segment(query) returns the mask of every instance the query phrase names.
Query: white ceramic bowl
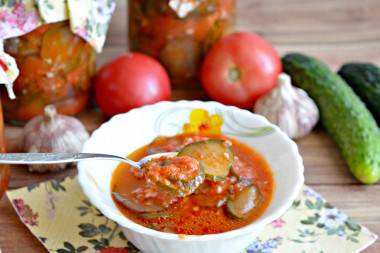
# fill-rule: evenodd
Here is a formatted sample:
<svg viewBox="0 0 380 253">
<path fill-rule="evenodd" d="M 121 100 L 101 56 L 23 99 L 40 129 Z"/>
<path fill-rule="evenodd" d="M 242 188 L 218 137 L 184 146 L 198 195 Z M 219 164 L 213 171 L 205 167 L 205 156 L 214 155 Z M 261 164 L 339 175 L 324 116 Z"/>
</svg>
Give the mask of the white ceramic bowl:
<svg viewBox="0 0 380 253">
<path fill-rule="evenodd" d="M 189 121 L 189 113 L 196 108 L 201 108 L 207 110 L 209 114 L 220 114 L 223 118 L 222 133 L 247 144 L 263 155 L 269 164 L 273 172 L 276 186 L 271 203 L 263 215 L 257 220 L 251 224 L 239 229 L 219 234 L 182 236 L 161 232 L 146 228 L 131 221 L 121 214 L 115 205 L 111 197 L 110 186 L 111 176 L 118 163 L 113 161 L 95 161 L 79 162 L 78 167 L 78 176 L 79 182 L 88 198 L 104 215 L 118 223 L 129 240 L 143 252 L 152 253 L 158 252 L 169 253 L 208 253 L 212 252 L 225 253 L 240 252 L 252 242 L 265 225 L 280 217 L 291 205 L 297 196 L 304 181 L 302 159 L 294 142 L 277 127 L 271 124 L 263 117 L 244 110 L 214 102 L 187 101 L 163 102 L 132 110 L 124 114 L 116 115 L 94 132 L 88 141 L 84 144 L 82 152 L 95 152 L 126 156 L 140 147 L 149 143 L 158 135 L 172 136 L 181 132 L 183 124 Z"/>
</svg>

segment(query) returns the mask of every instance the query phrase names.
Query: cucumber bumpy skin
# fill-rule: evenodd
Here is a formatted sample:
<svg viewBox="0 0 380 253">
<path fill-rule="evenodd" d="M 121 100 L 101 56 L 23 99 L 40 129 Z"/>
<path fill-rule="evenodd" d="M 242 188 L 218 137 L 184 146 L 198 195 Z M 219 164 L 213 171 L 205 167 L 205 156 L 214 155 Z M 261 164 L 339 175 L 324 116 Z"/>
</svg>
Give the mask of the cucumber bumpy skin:
<svg viewBox="0 0 380 253">
<path fill-rule="evenodd" d="M 353 89 L 359 96 L 363 101 L 371 112 L 377 121 L 380 127 L 380 67 L 370 63 L 345 63 L 338 72 L 338 73 Z"/>
<path fill-rule="evenodd" d="M 366 184 L 372 184 L 376 182 L 380 179 L 380 130 L 374 118 L 360 98 L 354 92 L 350 86 L 338 75 L 332 72 L 326 65 L 314 58 L 302 54 L 294 53 L 282 57 L 284 72 L 288 73 L 291 77 L 293 84 L 303 89 L 314 99 L 320 110 L 322 124 L 337 143 L 350 170 L 359 181 Z"/>
</svg>

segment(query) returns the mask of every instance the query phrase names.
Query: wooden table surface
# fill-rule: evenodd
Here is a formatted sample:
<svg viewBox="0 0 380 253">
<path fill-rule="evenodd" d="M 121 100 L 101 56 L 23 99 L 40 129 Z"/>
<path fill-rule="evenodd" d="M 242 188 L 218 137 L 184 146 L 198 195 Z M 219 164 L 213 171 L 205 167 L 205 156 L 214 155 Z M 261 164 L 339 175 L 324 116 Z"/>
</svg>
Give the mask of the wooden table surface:
<svg viewBox="0 0 380 253">
<path fill-rule="evenodd" d="M 335 72 L 343 63 L 351 61 L 367 61 L 372 62 L 380 66 L 380 0 L 321 0 L 317 1 L 303 0 L 237 0 L 237 30 L 255 32 L 260 34 L 275 46 L 281 56 L 288 52 L 300 52 L 312 55 L 324 62 Z M 357 182 L 350 173 L 335 143 L 320 125 L 311 134 L 297 142 L 300 152 L 304 159 L 305 171 L 305 183 L 321 194 L 332 204 L 352 218 L 376 233 L 380 235 L 380 183 L 368 186 Z M 44 248 L 22 223 L 11 206 L 7 198 L 3 197 L 0 201 L 0 246 L 2 253 L 15 252 L 47 252 Z M 112 19 L 105 47 L 102 53 L 98 55 L 98 66 L 102 66 L 106 62 L 116 56 L 127 51 L 127 17 L 125 0 L 116 0 L 117 7 Z M 51 179 L 58 179 L 77 173 L 76 169 L 70 169 L 56 174 L 30 174 L 24 166 L 13 166 L 11 170 L 11 178 L 8 189 L 14 189 Z M 81 113 L 78 117 L 90 132 L 99 127 L 106 119 L 98 109 L 94 108 Z M 194 99 L 207 100 L 205 93 L 199 88 L 190 89 L 178 88 L 173 88 L 172 100 L 186 99 L 190 100 Z M 17 152 L 17 145 L 21 128 L 6 124 L 6 135 L 10 151 Z M 380 240 L 378 240 L 363 252 L 380 252 Z"/>
</svg>

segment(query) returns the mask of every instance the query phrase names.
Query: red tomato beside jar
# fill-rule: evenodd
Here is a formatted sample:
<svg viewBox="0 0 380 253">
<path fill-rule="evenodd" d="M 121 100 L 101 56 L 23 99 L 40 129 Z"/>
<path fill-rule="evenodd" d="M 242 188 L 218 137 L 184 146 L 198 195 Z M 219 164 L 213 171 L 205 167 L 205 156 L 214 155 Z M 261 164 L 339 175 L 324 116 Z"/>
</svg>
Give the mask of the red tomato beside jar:
<svg viewBox="0 0 380 253">
<path fill-rule="evenodd" d="M 73 34 L 70 29 L 69 21 L 45 24 L 30 32 L 17 38 L 12 38 L 5 41 L 5 51 L 15 58 L 20 73 L 14 84 L 13 89 L 17 98 L 13 100 L 9 99 L 6 89 L 3 86 L 0 91 L 0 95 L 3 102 L 4 118 L 9 121 L 18 122 L 25 122 L 38 115 L 43 114 L 44 107 L 49 104 L 53 104 L 56 106 L 58 113 L 69 115 L 75 115 L 84 109 L 88 104 L 91 93 L 91 78 L 95 72 L 95 51 L 88 43 L 78 36 Z"/>
<path fill-rule="evenodd" d="M 140 52 L 151 56 L 158 60 L 164 65 L 170 76 L 172 85 L 190 85 L 195 84 L 199 81 L 198 73 L 201 61 L 208 50 L 216 41 L 233 31 L 235 16 L 235 0 L 153 0 L 129 0 L 129 34 L 130 50 Z"/>
<path fill-rule="evenodd" d="M 117 114 L 126 112 L 132 109 L 170 99 L 171 93 L 170 79 L 164 67 L 155 59 L 145 54 L 130 52 L 121 55 L 111 60 L 101 67 L 94 79 L 94 96 L 97 104 L 107 117 L 111 117 Z"/>
<path fill-rule="evenodd" d="M 202 85 L 207 94 L 213 99 L 224 104 L 252 110 L 255 103 L 258 98 L 272 90 L 277 84 L 278 75 L 283 71 L 281 59 L 274 47 L 262 37 L 256 34 L 248 32 L 236 32 L 218 41 L 210 50 L 206 56 L 202 64 L 200 75 Z"/>
</svg>

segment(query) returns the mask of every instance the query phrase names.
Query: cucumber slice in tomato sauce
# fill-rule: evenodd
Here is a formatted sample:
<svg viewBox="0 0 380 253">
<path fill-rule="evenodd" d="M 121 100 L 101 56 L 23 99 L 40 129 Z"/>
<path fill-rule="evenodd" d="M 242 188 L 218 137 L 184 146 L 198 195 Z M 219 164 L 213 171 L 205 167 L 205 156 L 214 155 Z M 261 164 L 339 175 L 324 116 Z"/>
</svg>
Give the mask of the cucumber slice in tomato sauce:
<svg viewBox="0 0 380 253">
<path fill-rule="evenodd" d="M 165 209 L 167 209 L 163 206 L 157 205 L 145 205 L 145 204 L 131 198 L 125 197 L 124 197 L 117 192 L 113 190 L 112 194 L 115 199 L 121 204 L 131 210 L 140 213 L 145 213 L 145 212 L 149 213 L 161 211 Z"/>
<path fill-rule="evenodd" d="M 231 214 L 234 218 L 244 219 L 248 217 L 250 213 L 251 209 L 252 211 L 258 203 L 260 199 L 260 193 L 256 186 L 250 185 L 245 187 L 238 193 L 234 199 L 227 202 L 226 209 L 230 215 Z"/>
<path fill-rule="evenodd" d="M 184 156 L 186 155 L 194 158 L 198 160 L 205 173 L 206 179 L 214 181 L 221 181 L 225 179 L 228 175 L 232 164 L 234 159 L 234 152 L 232 147 L 232 143 L 228 140 L 218 139 L 211 139 L 203 141 L 195 142 L 186 145 L 179 151 L 178 156 Z"/>
</svg>

